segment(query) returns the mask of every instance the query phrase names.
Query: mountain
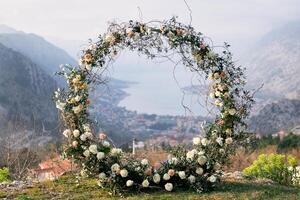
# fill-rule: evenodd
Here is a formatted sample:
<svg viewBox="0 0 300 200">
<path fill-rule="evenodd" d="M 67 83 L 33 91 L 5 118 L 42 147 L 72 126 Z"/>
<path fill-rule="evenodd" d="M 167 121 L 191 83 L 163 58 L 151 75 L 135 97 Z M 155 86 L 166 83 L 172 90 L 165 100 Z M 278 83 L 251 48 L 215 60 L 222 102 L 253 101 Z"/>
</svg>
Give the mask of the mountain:
<svg viewBox="0 0 300 200">
<path fill-rule="evenodd" d="M 286 131 L 290 131 L 294 127 L 300 124 L 300 100 L 283 99 L 277 102 L 274 102 L 265 106 L 259 113 L 259 114 L 250 118 L 249 128 L 255 132 L 263 135 L 270 134 L 278 132 L 282 130 Z"/>
<path fill-rule="evenodd" d="M 54 91 L 57 87 L 56 81 L 39 66 L 25 56 L 1 44 L 0 45 L 0 125 L 2 133 L 0 132 L 2 136 L 10 131 L 15 132 L 25 130 L 35 130 L 37 134 L 52 132 L 57 127 L 58 123 L 57 111 L 51 97 Z M 9 129 L 8 132 L 4 130 Z"/>
<path fill-rule="evenodd" d="M 44 70 L 45 72 L 54 77 L 54 73 L 60 70 L 59 67 L 62 64 L 68 64 L 75 65 L 76 61 L 67 53 L 63 50 L 50 43 L 43 38 L 35 34 L 16 31 L 12 28 L 2 25 L 0 28 L 0 43 L 24 55 L 29 58 Z M 55 77 L 56 80 L 59 80 L 58 77 Z"/>
<path fill-rule="evenodd" d="M 246 65 L 248 68 L 248 81 L 251 88 L 258 88 L 261 84 L 265 84 L 259 93 L 259 97 L 266 99 L 280 99 L 284 98 L 295 99 L 300 99 L 300 80 L 299 76 L 300 72 L 300 21 L 296 21 L 287 24 L 267 34 L 245 55 Z"/>
</svg>

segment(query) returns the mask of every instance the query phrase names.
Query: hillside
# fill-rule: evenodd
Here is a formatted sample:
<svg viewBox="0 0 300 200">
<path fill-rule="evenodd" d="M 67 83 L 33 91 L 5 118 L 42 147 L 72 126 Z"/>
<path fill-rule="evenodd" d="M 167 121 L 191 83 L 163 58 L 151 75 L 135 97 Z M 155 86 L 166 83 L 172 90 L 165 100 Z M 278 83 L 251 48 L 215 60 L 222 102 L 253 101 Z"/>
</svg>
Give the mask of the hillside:
<svg viewBox="0 0 300 200">
<path fill-rule="evenodd" d="M 28 58 L 20 53 L 13 50 L 1 44 L 0 45 L 0 113 L 2 117 L 0 124 L 1 129 L 5 134 L 4 129 L 10 122 L 15 125 L 18 124 L 21 129 L 29 129 L 42 130 L 42 126 L 47 130 L 55 128 L 57 125 L 57 112 L 51 98 L 53 91 L 56 89 L 57 85 L 53 78 L 51 77 L 39 66 L 33 62 Z"/>
<path fill-rule="evenodd" d="M 278 132 L 282 130 L 285 131 L 289 131 L 296 126 L 300 124 L 300 100 L 294 100 L 284 99 L 277 102 L 274 102 L 265 106 L 259 113 L 259 114 L 250 118 L 250 129 L 254 131 L 263 135 L 270 134 Z"/>
<path fill-rule="evenodd" d="M 63 50 L 50 43 L 43 38 L 35 34 L 30 34 L 18 31 L 14 31 L 14 29 L 7 26 L 2 25 L 0 28 L 0 43 L 24 55 L 29 58 L 43 69 L 45 72 L 54 77 L 54 73 L 58 71 L 61 64 L 73 64 L 71 65 L 77 64 L 75 60 Z M 58 76 L 54 78 L 58 81 Z"/>
<path fill-rule="evenodd" d="M 246 67 L 248 67 L 248 81 L 251 87 L 258 88 L 262 83 L 264 85 L 259 96 L 265 99 L 274 98 L 278 99 L 285 98 L 300 98 L 300 80 L 299 76 L 300 72 L 300 20 L 295 22 L 289 23 L 265 35 L 244 57 L 246 57 Z"/>
</svg>

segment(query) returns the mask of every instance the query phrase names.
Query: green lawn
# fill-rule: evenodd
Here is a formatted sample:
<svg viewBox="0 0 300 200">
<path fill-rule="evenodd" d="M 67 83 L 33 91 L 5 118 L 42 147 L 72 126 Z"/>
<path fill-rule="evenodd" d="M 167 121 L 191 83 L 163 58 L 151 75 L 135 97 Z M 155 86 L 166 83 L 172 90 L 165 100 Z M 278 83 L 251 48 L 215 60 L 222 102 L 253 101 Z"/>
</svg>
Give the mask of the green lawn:
<svg viewBox="0 0 300 200">
<path fill-rule="evenodd" d="M 170 193 L 165 191 L 153 192 L 147 194 L 143 193 L 127 196 L 123 199 L 130 200 L 219 200 L 231 200 L 240 199 L 244 200 L 248 199 L 263 200 L 271 199 L 286 200 L 300 200 L 300 188 L 285 187 L 280 185 L 260 184 L 247 181 L 225 181 L 217 187 L 215 191 L 208 193 L 198 194 L 192 191 L 175 191 Z M 0 199 L 3 198 L 8 197 L 8 199 L 98 199 L 102 200 L 121 199 L 117 197 L 112 197 L 108 195 L 107 191 L 101 189 L 96 185 L 96 181 L 91 179 L 86 179 L 82 181 L 80 185 L 76 184 L 73 177 L 69 176 L 65 176 L 56 181 L 52 182 L 51 181 L 37 184 L 32 188 L 26 189 L 24 191 L 12 192 L 8 193 L 0 189 Z"/>
</svg>

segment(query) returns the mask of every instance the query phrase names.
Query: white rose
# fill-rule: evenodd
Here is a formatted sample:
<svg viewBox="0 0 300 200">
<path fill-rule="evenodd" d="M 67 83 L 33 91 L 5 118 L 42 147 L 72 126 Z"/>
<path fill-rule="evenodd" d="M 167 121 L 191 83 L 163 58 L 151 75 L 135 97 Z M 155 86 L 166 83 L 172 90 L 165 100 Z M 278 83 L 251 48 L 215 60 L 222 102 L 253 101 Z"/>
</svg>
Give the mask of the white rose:
<svg viewBox="0 0 300 200">
<path fill-rule="evenodd" d="M 90 64 L 86 64 L 85 67 L 89 72 L 92 68 L 92 65 Z"/>
<path fill-rule="evenodd" d="M 141 159 L 141 164 L 145 166 L 149 164 L 149 161 L 147 159 L 143 159 L 142 161 Z"/>
<path fill-rule="evenodd" d="M 63 133 L 63 134 L 67 139 L 70 135 L 71 136 L 72 133 L 70 129 L 66 129 Z"/>
<path fill-rule="evenodd" d="M 172 183 L 169 183 L 165 184 L 165 189 L 170 192 L 171 191 L 173 190 L 173 184 Z"/>
<path fill-rule="evenodd" d="M 80 105 L 73 107 L 72 109 L 75 114 L 77 114 L 81 112 L 83 108 L 83 105 L 80 104 Z"/>
<path fill-rule="evenodd" d="M 233 143 L 233 139 L 230 137 L 228 138 L 226 138 L 225 143 L 228 144 L 232 144 Z"/>
<path fill-rule="evenodd" d="M 178 163 L 178 159 L 175 157 L 170 158 L 168 161 L 171 165 L 172 164 L 177 165 Z"/>
<path fill-rule="evenodd" d="M 80 135 L 80 131 L 76 129 L 73 131 L 73 135 L 75 138 L 79 136 Z"/>
<path fill-rule="evenodd" d="M 90 155 L 90 151 L 89 150 L 85 150 L 83 153 L 83 154 L 85 157 L 89 157 Z"/>
<path fill-rule="evenodd" d="M 83 133 L 80 137 L 80 138 L 82 141 L 86 141 L 87 140 L 87 136 L 84 134 Z"/>
<path fill-rule="evenodd" d="M 215 98 L 215 94 L 213 93 L 211 93 L 209 94 L 210 98 L 214 99 Z"/>
<path fill-rule="evenodd" d="M 219 149 L 219 153 L 224 154 L 225 152 L 225 150 L 223 149 Z"/>
<path fill-rule="evenodd" d="M 88 136 L 86 137 L 91 139 L 93 136 L 94 135 L 90 132 L 85 132 L 84 135 Z"/>
<path fill-rule="evenodd" d="M 63 103 L 59 101 L 57 101 L 56 104 L 56 108 L 60 110 L 64 110 L 64 108 L 66 104 L 67 103 Z"/>
<path fill-rule="evenodd" d="M 235 115 L 236 113 L 236 109 L 232 108 L 233 109 L 229 109 L 228 112 L 230 115 Z"/>
<path fill-rule="evenodd" d="M 197 161 L 198 161 L 199 165 L 203 165 L 207 162 L 207 158 L 204 156 L 200 156 Z"/>
<path fill-rule="evenodd" d="M 168 179 L 169 181 L 170 177 L 166 172 L 163 176 L 163 179 L 167 181 Z"/>
<path fill-rule="evenodd" d="M 131 180 L 127 180 L 126 185 L 127 187 L 131 187 L 132 186 L 134 182 Z"/>
<path fill-rule="evenodd" d="M 116 163 L 111 166 L 111 171 L 117 173 L 119 173 L 120 169 L 120 168 L 119 164 Z"/>
<path fill-rule="evenodd" d="M 97 155 L 97 159 L 100 160 L 104 159 L 105 155 L 105 153 L 103 152 L 98 152 Z"/>
<path fill-rule="evenodd" d="M 221 107 L 223 106 L 223 102 L 219 101 L 221 100 L 216 100 L 215 103 L 216 106 Z"/>
<path fill-rule="evenodd" d="M 103 146 L 108 147 L 110 146 L 110 143 L 108 141 L 104 141 L 102 142 Z"/>
<path fill-rule="evenodd" d="M 122 169 L 120 172 L 121 177 L 125 178 L 126 177 L 128 176 L 128 171 L 126 169 Z"/>
<path fill-rule="evenodd" d="M 97 146 L 98 145 L 90 145 L 89 147 L 89 151 L 93 154 L 97 154 L 98 153 Z"/>
<path fill-rule="evenodd" d="M 146 188 L 149 187 L 149 181 L 147 179 L 142 182 L 142 186 Z"/>
<path fill-rule="evenodd" d="M 99 179 L 103 179 L 102 180 L 106 178 L 106 174 L 103 172 L 99 174 Z"/>
<path fill-rule="evenodd" d="M 194 139 L 193 137 L 193 144 L 195 145 L 199 145 L 201 143 L 201 139 L 199 137 L 195 137 Z"/>
<path fill-rule="evenodd" d="M 222 137 L 218 137 L 216 140 L 217 143 L 221 146 L 223 146 L 223 138 Z"/>
<path fill-rule="evenodd" d="M 198 153 L 196 149 L 194 149 L 188 152 L 187 153 L 186 155 L 187 159 L 191 160 L 194 159 L 195 155 Z"/>
<path fill-rule="evenodd" d="M 212 183 L 216 182 L 217 178 L 217 177 L 213 175 L 209 177 L 208 176 L 208 181 L 212 182 Z"/>
<path fill-rule="evenodd" d="M 185 171 L 179 171 L 178 174 L 181 179 L 185 179 L 186 177 Z"/>
<path fill-rule="evenodd" d="M 112 148 L 110 153 L 111 153 L 112 156 L 116 156 L 122 153 L 122 150 L 119 148 Z"/>
<path fill-rule="evenodd" d="M 217 161 L 214 166 L 214 170 L 218 170 L 222 167 L 221 166 Z"/>
<path fill-rule="evenodd" d="M 215 94 L 216 97 L 220 97 L 221 96 L 221 92 L 220 91 L 216 91 Z"/>
<path fill-rule="evenodd" d="M 208 142 L 207 138 L 202 138 L 201 140 L 201 144 L 204 146 L 205 146 L 209 143 Z"/>
<path fill-rule="evenodd" d="M 195 183 L 196 179 L 196 177 L 192 175 L 191 174 L 188 178 L 189 182 L 191 183 Z"/>
<path fill-rule="evenodd" d="M 153 182 L 157 184 L 160 182 L 161 178 L 159 174 L 154 174 L 153 178 Z"/>
<path fill-rule="evenodd" d="M 77 141 L 73 141 L 72 144 L 73 147 L 77 147 L 78 146 L 78 142 Z"/>
<path fill-rule="evenodd" d="M 76 102 L 79 102 L 80 101 L 82 97 L 78 95 L 74 98 Z"/>
<path fill-rule="evenodd" d="M 203 168 L 200 167 L 196 169 L 196 173 L 199 175 L 202 175 L 204 171 Z"/>
</svg>

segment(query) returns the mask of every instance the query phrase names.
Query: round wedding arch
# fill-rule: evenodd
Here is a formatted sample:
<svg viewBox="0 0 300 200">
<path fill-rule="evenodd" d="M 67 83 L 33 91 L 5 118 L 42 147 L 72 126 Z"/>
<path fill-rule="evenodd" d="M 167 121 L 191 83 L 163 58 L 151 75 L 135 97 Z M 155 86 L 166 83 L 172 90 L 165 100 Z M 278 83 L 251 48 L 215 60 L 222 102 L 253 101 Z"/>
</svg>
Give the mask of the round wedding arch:
<svg viewBox="0 0 300 200">
<path fill-rule="evenodd" d="M 64 65 L 58 74 L 64 76 L 67 81 L 67 88 L 55 92 L 55 100 L 64 122 L 65 128 L 63 135 L 67 138 L 68 142 L 64 149 L 64 155 L 76 161 L 82 168 L 82 174 L 93 176 L 99 176 L 99 185 L 109 188 L 114 194 L 126 191 L 144 189 L 155 187 L 163 188 L 168 191 L 178 188 L 192 188 L 199 192 L 210 190 L 218 182 L 221 168 L 226 164 L 236 148 L 245 142 L 245 119 L 248 115 L 253 102 L 253 98 L 250 92 L 244 89 L 245 83 L 244 70 L 233 62 L 232 56 L 226 43 L 220 52 L 216 52 L 210 41 L 200 33 L 195 31 L 193 27 L 177 22 L 176 17 L 162 22 L 154 21 L 147 23 L 132 21 L 125 23 L 110 23 L 107 33 L 99 36 L 96 42 L 91 42 L 88 48 L 84 50 L 78 66 Z M 181 58 L 181 63 L 193 72 L 200 73 L 211 81 L 210 95 L 219 111 L 214 121 L 207 126 L 203 137 L 194 137 L 193 142 L 193 149 L 188 149 L 180 147 L 174 149 L 166 161 L 161 163 L 159 168 L 152 167 L 147 159 L 138 159 L 131 155 L 123 153 L 121 149 L 115 148 L 107 139 L 105 134 L 94 135 L 89 117 L 88 108 L 90 104 L 89 95 L 90 88 L 94 85 L 101 83 L 101 72 L 107 67 L 107 63 L 114 59 L 116 54 L 124 49 L 127 49 L 141 53 L 152 59 L 158 56 L 166 56 L 170 53 L 175 54 Z"/>
</svg>

